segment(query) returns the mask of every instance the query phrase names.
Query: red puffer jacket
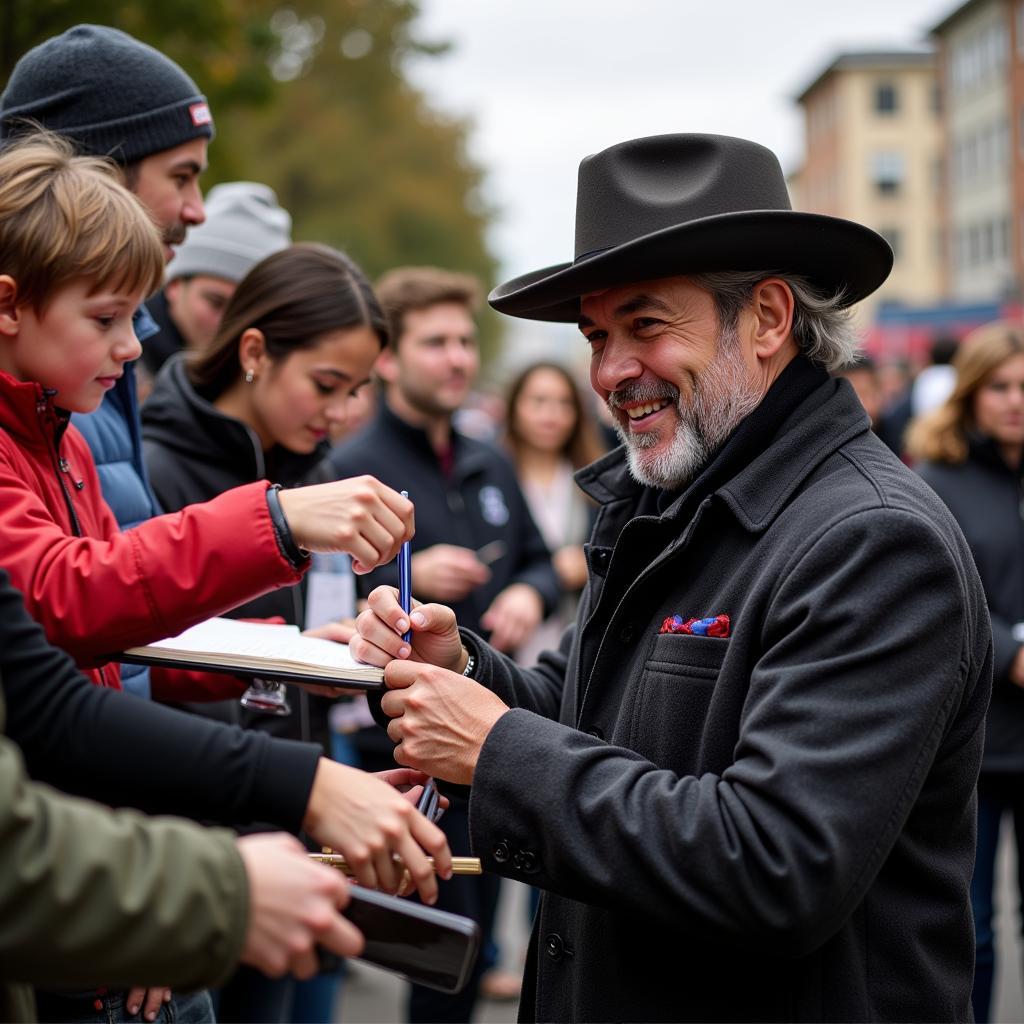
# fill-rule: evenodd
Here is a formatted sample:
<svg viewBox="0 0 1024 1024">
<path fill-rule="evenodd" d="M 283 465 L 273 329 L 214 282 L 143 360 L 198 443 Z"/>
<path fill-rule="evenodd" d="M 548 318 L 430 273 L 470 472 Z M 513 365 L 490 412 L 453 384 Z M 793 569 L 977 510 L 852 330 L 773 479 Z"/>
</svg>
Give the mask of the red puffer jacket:
<svg viewBox="0 0 1024 1024">
<path fill-rule="evenodd" d="M 111 660 L 119 651 L 169 636 L 271 590 L 297 583 L 303 574 L 286 560 L 278 547 L 265 498 L 267 481 L 239 487 L 208 502 L 150 520 L 122 533 L 103 498 L 91 453 L 81 436 L 38 384 L 20 382 L 0 371 L 0 562 L 23 595 L 30 614 L 43 625 L 50 641 L 69 652 L 95 683 L 120 689 L 119 666 Z M 154 695 L 185 700 L 225 698 L 241 692 L 237 679 L 155 668 L 151 675 Z"/>
</svg>

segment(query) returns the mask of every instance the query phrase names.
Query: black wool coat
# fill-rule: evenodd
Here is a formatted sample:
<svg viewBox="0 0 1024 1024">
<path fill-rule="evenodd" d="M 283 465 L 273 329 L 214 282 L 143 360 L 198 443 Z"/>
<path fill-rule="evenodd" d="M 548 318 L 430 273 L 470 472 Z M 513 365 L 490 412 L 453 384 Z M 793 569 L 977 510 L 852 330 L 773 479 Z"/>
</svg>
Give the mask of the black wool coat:
<svg viewBox="0 0 1024 1024">
<path fill-rule="evenodd" d="M 661 495 L 635 485 L 618 450 L 579 473 L 578 481 L 601 506 L 588 554 L 591 572 L 576 624 L 535 670 L 521 669 L 466 632 L 480 662 L 476 674 L 513 707 L 491 729 L 476 768 L 470 806 L 471 844 L 486 868 L 545 889 L 530 946 L 521 1016 L 536 1021 L 800 1020 L 805 1021 L 961 1021 L 969 1019 L 974 950 L 968 891 L 974 856 L 975 790 L 991 676 L 991 640 L 983 592 L 964 537 L 945 507 L 873 434 L 851 388 L 797 358 L 698 480 L 683 494 Z M 729 615 L 728 638 L 663 633 L 662 622 L 675 613 L 684 618 Z"/>
<path fill-rule="evenodd" d="M 991 440 L 977 435 L 970 440 L 968 458 L 962 464 L 924 463 L 916 469 L 951 510 L 970 545 L 985 591 L 992 624 L 994 653 L 993 664 L 993 692 L 987 722 L 982 772 L 988 773 L 1024 773 L 1024 690 L 1009 680 L 1009 669 L 1022 643 L 1013 638 L 1013 624 L 1024 622 L 1024 515 L 1021 471 L 1010 469 Z"/>
</svg>

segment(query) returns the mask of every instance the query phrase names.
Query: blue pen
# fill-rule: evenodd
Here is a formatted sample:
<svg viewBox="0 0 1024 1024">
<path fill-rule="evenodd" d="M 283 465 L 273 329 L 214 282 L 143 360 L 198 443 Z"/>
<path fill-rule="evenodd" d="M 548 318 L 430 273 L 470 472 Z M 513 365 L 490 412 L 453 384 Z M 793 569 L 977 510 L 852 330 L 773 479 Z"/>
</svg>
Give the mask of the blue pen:
<svg viewBox="0 0 1024 1024">
<path fill-rule="evenodd" d="M 399 597 L 401 606 L 407 618 L 411 615 L 411 548 L 410 543 L 407 539 L 401 546 L 399 557 Z M 409 630 L 403 634 L 403 640 L 410 644 L 412 639 L 411 625 Z M 402 496 L 408 498 L 408 492 L 404 490 L 400 492 Z"/>
</svg>

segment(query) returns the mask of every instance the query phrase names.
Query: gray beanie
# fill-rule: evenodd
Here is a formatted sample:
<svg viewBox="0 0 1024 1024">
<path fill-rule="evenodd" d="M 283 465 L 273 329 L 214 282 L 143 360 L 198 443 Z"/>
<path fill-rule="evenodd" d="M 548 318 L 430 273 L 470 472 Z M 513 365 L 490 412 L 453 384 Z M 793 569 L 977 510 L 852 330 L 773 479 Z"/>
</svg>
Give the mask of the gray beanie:
<svg viewBox="0 0 1024 1024">
<path fill-rule="evenodd" d="M 266 185 L 249 182 L 233 182 L 214 186 L 205 197 L 206 219 L 204 223 L 190 230 L 184 243 L 178 247 L 166 270 L 165 280 L 200 275 L 217 277 L 237 283 L 246 275 L 253 265 L 290 244 L 291 215 L 279 206 L 274 191 Z"/>
<path fill-rule="evenodd" d="M 17 62 L 0 99 L 0 140 L 30 132 L 37 124 L 73 141 L 83 153 L 111 157 L 123 166 L 198 138 L 213 138 L 213 123 L 206 100 L 190 77 L 171 59 L 122 31 L 104 26 L 79 25 L 34 47 Z"/>
</svg>

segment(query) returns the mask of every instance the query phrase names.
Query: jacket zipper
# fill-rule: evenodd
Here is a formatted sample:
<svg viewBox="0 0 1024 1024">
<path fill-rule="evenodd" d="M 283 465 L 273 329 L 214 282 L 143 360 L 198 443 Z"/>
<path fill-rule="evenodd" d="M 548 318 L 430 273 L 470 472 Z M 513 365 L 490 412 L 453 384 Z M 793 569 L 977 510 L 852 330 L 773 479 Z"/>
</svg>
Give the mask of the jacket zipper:
<svg viewBox="0 0 1024 1024">
<path fill-rule="evenodd" d="M 80 538 L 83 534 L 77 512 L 65 482 L 64 475 L 70 475 L 70 466 L 66 459 L 60 455 L 55 428 L 51 434 L 48 430 L 51 410 L 48 401 L 44 398 L 38 400 L 36 405 L 37 413 L 43 427 L 44 433 L 50 443 L 50 452 L 59 485 L 67 507 L 72 526 L 73 533 Z"/>
<path fill-rule="evenodd" d="M 70 463 L 60 455 L 56 429 L 49 421 L 56 418 L 46 397 L 37 400 L 36 408 L 49 448 L 57 479 L 69 513 L 73 534 L 79 537 L 84 536 L 78 515 L 63 476 L 70 475 Z M 105 669 L 101 666 L 98 670 L 101 687 L 106 685 Z"/>
</svg>

